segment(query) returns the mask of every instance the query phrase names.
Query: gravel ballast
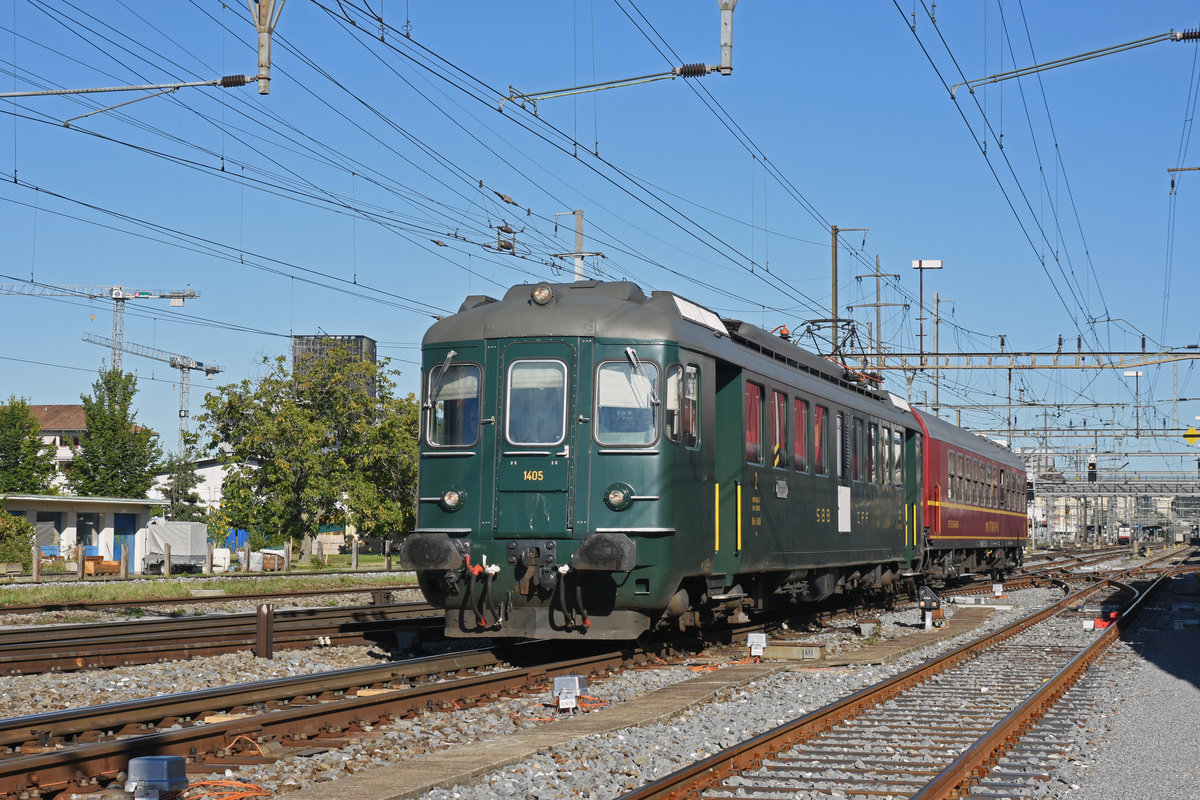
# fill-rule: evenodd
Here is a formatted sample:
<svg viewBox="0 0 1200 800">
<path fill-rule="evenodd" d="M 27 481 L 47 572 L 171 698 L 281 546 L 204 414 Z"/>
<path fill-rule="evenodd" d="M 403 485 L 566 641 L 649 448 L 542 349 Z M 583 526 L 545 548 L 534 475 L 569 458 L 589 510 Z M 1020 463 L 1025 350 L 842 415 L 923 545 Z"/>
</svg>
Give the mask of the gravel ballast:
<svg viewBox="0 0 1200 800">
<path fill-rule="evenodd" d="M 596 735 L 568 743 L 464 785 L 436 789 L 423 796 L 427 800 L 468 800 L 488 798 L 611 798 L 691 762 L 895 674 L 936 653 L 979 635 L 982 629 L 908 655 L 889 665 L 783 671 L 719 696 L 715 702 L 687 710 L 668 722 Z M 253 782 L 279 794 L 316 785 L 326 785 L 333 797 L 339 793 L 329 782 L 364 770 L 397 765 L 414 756 L 546 725 L 553 714 L 541 703 L 550 699 L 546 696 L 503 701 L 450 713 L 431 713 L 376 728 L 373 736 L 353 745 L 307 758 L 287 757 L 275 763 L 226 772 L 225 777 Z M 104 701 L 209 687 L 215 682 L 234 682 L 379 662 L 380 654 L 352 648 L 327 648 L 279 655 L 274 662 L 234 655 L 92 673 L 91 679 L 108 678 Z M 1056 779 L 1045 796 L 1088 800 L 1116 794 L 1083 794 L 1097 772 L 1093 747 L 1094 732 L 1112 721 L 1111 708 L 1126 699 L 1114 695 L 1098 705 L 1097 714 L 1055 774 Z M 5 706 L 51 692 L 58 707 L 95 703 L 96 686 L 80 686 L 79 673 L 68 676 L 20 676 L 0 679 Z M 632 670 L 615 677 L 589 681 L 588 693 L 610 704 L 628 702 L 668 684 L 689 679 L 697 674 L 682 665 L 653 670 Z M 1062 597 L 1052 588 L 1015 591 L 1004 602 L 1014 602 L 1016 609 L 994 611 L 984 627 L 997 628 Z M 802 641 L 824 643 L 833 654 L 862 641 L 851 622 L 841 626 L 803 632 Z M 881 638 L 886 639 L 918 627 L 919 612 L 874 613 L 881 623 Z M 1140 681 L 1142 672 L 1119 671 Z M 733 661 L 745 654 L 731 651 L 726 656 Z M 1159 796 L 1192 796 L 1178 791 Z M 1195 630 L 1174 633 L 1197 637 Z M 10 714 L 31 713 L 14 707 Z M 49 710 L 44 701 L 35 710 Z"/>
</svg>

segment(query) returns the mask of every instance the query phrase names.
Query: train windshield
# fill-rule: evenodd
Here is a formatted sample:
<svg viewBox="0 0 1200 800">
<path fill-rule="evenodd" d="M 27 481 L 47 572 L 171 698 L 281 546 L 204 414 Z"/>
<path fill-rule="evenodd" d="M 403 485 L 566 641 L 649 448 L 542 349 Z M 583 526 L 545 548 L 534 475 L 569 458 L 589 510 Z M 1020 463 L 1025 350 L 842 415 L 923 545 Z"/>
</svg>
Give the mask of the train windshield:
<svg viewBox="0 0 1200 800">
<path fill-rule="evenodd" d="M 595 434 L 597 443 L 611 445 L 643 445 L 652 443 L 657 439 L 656 408 L 659 401 L 655 390 L 658 378 L 658 366 L 650 362 L 638 360 L 623 362 L 606 362 L 599 366 L 596 396 L 596 419 Z"/>
<path fill-rule="evenodd" d="M 508 442 L 517 445 L 557 445 L 564 440 L 566 429 L 567 368 L 565 364 L 557 360 L 525 359 L 513 362 L 509 368 L 506 431 Z"/>
<path fill-rule="evenodd" d="M 479 434 L 480 382 L 480 367 L 471 364 L 447 365 L 435 367 L 430 373 L 427 432 L 429 442 L 434 445 L 445 446 L 467 446 L 476 443 Z"/>
</svg>

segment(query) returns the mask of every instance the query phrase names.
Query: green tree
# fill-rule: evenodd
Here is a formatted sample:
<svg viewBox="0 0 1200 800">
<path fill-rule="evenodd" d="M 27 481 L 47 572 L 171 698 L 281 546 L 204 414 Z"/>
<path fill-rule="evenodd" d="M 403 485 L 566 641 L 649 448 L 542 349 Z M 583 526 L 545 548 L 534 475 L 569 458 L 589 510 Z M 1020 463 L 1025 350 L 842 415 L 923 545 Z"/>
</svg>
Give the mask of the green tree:
<svg viewBox="0 0 1200 800">
<path fill-rule="evenodd" d="M 32 547 L 36 533 L 34 525 L 29 522 L 24 515 L 16 516 L 12 515 L 0 508 L 0 563 L 11 563 L 20 562 L 27 571 L 32 568 Z"/>
<path fill-rule="evenodd" d="M 81 495 L 133 498 L 145 498 L 153 484 L 162 453 L 157 441 L 157 434 L 136 424 L 132 403 L 136 390 L 136 376 L 114 369 L 102 369 L 93 386 L 93 396 L 82 395 L 87 430 L 80 440 L 80 445 L 73 460 L 68 480 L 72 488 Z"/>
<path fill-rule="evenodd" d="M 263 361 L 266 373 L 256 381 L 245 380 L 222 387 L 205 397 L 205 413 L 198 418 L 228 472 L 223 483 L 221 514 L 238 527 L 277 538 L 314 536 L 322 524 L 351 524 L 363 535 L 388 535 L 410 529 L 415 519 L 418 411 L 414 396 L 397 397 L 393 375 L 386 359 L 377 364 L 360 359 L 347 349 L 335 347 L 325 354 L 305 359 L 296 370 L 289 371 L 284 357 Z"/>
<path fill-rule="evenodd" d="M 45 493 L 51 491 L 51 484 L 55 470 L 52 450 L 42 443 L 40 425 L 30 408 L 26 400 L 11 396 L 6 405 L 0 407 L 0 492 Z"/>
</svg>

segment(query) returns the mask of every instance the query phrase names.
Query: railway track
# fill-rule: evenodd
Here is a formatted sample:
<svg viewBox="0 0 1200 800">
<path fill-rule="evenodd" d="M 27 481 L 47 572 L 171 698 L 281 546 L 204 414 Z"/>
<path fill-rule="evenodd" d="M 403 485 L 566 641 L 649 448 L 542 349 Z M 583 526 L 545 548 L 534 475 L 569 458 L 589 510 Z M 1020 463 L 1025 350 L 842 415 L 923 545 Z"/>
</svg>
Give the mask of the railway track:
<svg viewBox="0 0 1200 800">
<path fill-rule="evenodd" d="M 543 688 L 555 675 L 595 674 L 652 658 L 650 650 L 600 648 L 594 654 L 550 662 L 556 648 L 548 642 L 509 646 L 500 652 L 473 651 L 307 677 L 280 680 L 8 720 L 0 722 L 0 741 L 9 751 L 0 757 L 0 798 L 47 797 L 68 791 L 96 792 L 125 768 L 130 758 L 148 755 L 180 755 L 189 759 L 189 771 L 206 772 L 271 761 L 289 754 L 306 755 L 351 743 L 380 723 L 431 709 L 451 709 Z M 492 668 L 510 661 L 533 664 L 529 666 L 414 685 L 420 678 Z"/>
<path fill-rule="evenodd" d="M 1044 773 L 1033 765 L 1064 751 L 1087 700 L 1070 694 L 1089 666 L 1100 657 L 1170 573 L 1165 573 L 1129 607 L 1125 615 L 1099 635 L 1085 629 L 1074 610 L 1100 591 L 1125 586 L 1109 579 L 1070 595 L 1057 604 L 890 679 L 700 761 L 684 769 L 622 796 L 622 800 L 661 800 L 684 797 L 752 797 L 768 800 L 785 797 L 934 798 L 962 797 L 978 784 L 982 796 L 1003 797 L 1026 794 Z"/>
<path fill-rule="evenodd" d="M 258 615 L 250 613 L 78 625 L 7 628 L 0 639 L 0 673 L 26 674 L 130 665 L 241 651 L 254 647 L 258 633 Z M 397 632 L 402 629 L 430 633 L 441 630 L 442 622 L 423 601 L 349 607 L 292 609 L 273 612 L 273 648 L 296 649 L 311 647 L 319 636 L 328 645 L 380 644 L 391 649 L 397 642 Z"/>
<path fill-rule="evenodd" d="M 32 604 L 0 604 L 0 615 L 45 613 L 69 611 L 107 611 L 115 609 L 150 608 L 167 605 L 211 604 L 281 599 L 287 600 L 332 595 L 365 594 L 380 598 L 376 603 L 389 602 L 392 593 L 416 588 L 415 585 L 381 585 L 358 587 L 229 594 L 207 594 L 199 596 L 164 597 L 121 600 L 75 601 Z"/>
</svg>

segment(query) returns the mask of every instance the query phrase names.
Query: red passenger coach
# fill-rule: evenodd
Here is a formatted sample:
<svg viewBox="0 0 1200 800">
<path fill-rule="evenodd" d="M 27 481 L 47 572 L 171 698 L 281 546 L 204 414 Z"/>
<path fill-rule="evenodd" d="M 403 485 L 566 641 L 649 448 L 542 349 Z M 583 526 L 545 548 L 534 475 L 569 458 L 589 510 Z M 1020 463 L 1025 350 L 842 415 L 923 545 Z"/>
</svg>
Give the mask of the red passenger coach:
<svg viewBox="0 0 1200 800">
<path fill-rule="evenodd" d="M 924 433 L 922 464 L 922 497 L 927 545 L 926 573 L 932 577 L 951 578 L 974 573 L 989 573 L 996 579 L 1019 566 L 1028 535 L 1025 496 L 1025 469 L 1022 461 L 1006 447 L 957 427 L 929 414 L 914 410 L 913 414 Z"/>
</svg>

